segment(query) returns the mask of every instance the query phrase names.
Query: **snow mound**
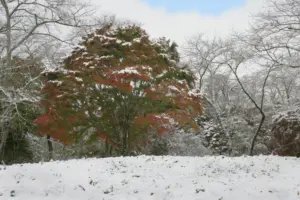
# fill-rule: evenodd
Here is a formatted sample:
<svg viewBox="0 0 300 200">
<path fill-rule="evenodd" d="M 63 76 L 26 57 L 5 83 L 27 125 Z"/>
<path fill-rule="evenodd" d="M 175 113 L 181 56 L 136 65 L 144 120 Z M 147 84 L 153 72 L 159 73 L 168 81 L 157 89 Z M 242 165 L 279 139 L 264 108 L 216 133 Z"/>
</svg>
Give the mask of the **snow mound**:
<svg viewBox="0 0 300 200">
<path fill-rule="evenodd" d="M 27 199 L 34 200 L 98 200 L 102 199 L 109 200 L 158 200 L 162 199 L 173 200 L 194 200 L 198 199 L 209 200 L 267 200 L 283 199 L 288 200 L 300 200 L 300 159 L 269 156 L 231 158 L 227 157 L 158 157 L 140 156 L 134 157 L 77 160 L 63 161 L 57 161 L 45 163 L 5 166 L 0 166 L 0 199 L 7 200 L 11 199 L 18 200 L 23 200 Z"/>
</svg>

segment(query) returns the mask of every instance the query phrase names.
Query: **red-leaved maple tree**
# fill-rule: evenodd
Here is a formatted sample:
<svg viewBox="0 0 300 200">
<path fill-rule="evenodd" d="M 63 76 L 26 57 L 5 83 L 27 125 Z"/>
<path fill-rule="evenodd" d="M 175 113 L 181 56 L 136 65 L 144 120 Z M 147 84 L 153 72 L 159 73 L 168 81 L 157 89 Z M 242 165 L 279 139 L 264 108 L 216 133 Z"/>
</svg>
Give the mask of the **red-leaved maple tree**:
<svg viewBox="0 0 300 200">
<path fill-rule="evenodd" d="M 100 138 L 121 154 L 125 155 L 145 144 L 150 134 L 162 135 L 177 127 L 188 127 L 197 129 L 198 127 L 193 119 L 203 113 L 199 93 L 192 89 L 193 76 L 187 71 L 176 67 L 179 59 L 175 44 L 163 38 L 154 41 L 150 40 L 146 32 L 139 27 L 134 25 L 122 27 L 107 26 L 87 36 L 65 61 L 63 67 L 54 72 L 46 74 L 49 80 L 43 89 L 44 97 L 42 104 L 46 109 L 45 113 L 34 121 L 38 126 L 38 133 L 48 135 L 64 143 L 72 143 L 80 141 L 93 141 Z"/>
</svg>

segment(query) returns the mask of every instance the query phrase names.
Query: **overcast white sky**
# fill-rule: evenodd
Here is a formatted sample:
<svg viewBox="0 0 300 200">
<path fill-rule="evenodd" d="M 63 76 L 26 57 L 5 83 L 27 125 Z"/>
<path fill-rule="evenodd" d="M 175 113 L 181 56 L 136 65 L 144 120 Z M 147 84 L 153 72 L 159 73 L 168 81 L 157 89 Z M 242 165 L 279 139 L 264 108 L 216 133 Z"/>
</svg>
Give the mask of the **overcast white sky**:
<svg viewBox="0 0 300 200">
<path fill-rule="evenodd" d="M 263 8 L 263 5 L 266 0 L 248 0 L 242 5 L 236 6 L 232 6 L 232 8 L 226 8 L 223 12 L 207 14 L 202 14 L 200 10 L 195 9 L 194 11 L 182 10 L 170 11 L 165 5 L 159 6 L 154 6 L 146 2 L 146 0 L 90 0 L 97 8 L 97 13 L 102 14 L 114 14 L 119 19 L 128 19 L 142 24 L 144 29 L 153 37 L 157 37 L 164 36 L 176 42 L 181 45 L 185 42 L 188 37 L 195 35 L 199 33 L 203 33 L 209 36 L 226 36 L 233 30 L 240 31 L 245 29 L 248 27 L 249 17 Z M 221 0 L 220 2 L 226 3 L 226 0 Z M 185 1 L 183 0 L 173 0 L 176 1 Z"/>
</svg>

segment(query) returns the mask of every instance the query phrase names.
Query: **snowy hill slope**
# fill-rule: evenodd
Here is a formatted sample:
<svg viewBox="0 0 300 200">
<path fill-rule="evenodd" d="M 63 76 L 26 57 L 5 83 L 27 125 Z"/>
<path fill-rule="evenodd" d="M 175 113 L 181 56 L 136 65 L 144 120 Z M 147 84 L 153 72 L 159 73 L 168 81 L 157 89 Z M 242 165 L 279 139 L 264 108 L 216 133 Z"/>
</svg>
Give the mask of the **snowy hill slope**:
<svg viewBox="0 0 300 200">
<path fill-rule="evenodd" d="M 7 166 L 0 166 L 0 200 L 7 200 L 90 200 L 161 200 L 176 200 L 180 199 L 189 200 L 254 200 L 300 200 L 300 159 L 294 158 L 272 157 L 241 157 L 237 158 L 217 157 L 155 157 L 141 156 L 139 157 L 113 158 L 99 159 L 73 160 L 69 161 Z"/>
</svg>

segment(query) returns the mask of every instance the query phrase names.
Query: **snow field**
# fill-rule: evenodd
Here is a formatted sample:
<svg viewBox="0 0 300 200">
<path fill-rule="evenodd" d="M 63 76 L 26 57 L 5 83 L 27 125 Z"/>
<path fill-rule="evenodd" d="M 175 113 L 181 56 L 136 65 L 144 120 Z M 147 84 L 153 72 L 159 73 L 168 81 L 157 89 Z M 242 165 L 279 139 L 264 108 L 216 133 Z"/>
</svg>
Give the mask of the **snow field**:
<svg viewBox="0 0 300 200">
<path fill-rule="evenodd" d="M 239 157 L 235 158 L 225 157 L 178 157 L 164 156 L 160 157 L 150 156 L 141 156 L 137 157 L 126 157 L 95 159 L 89 159 L 47 162 L 43 163 L 6 166 L 0 166 L 0 200 L 103 200 L 208 200 L 300 200 L 300 159 L 269 156 L 247 157 Z"/>
</svg>

